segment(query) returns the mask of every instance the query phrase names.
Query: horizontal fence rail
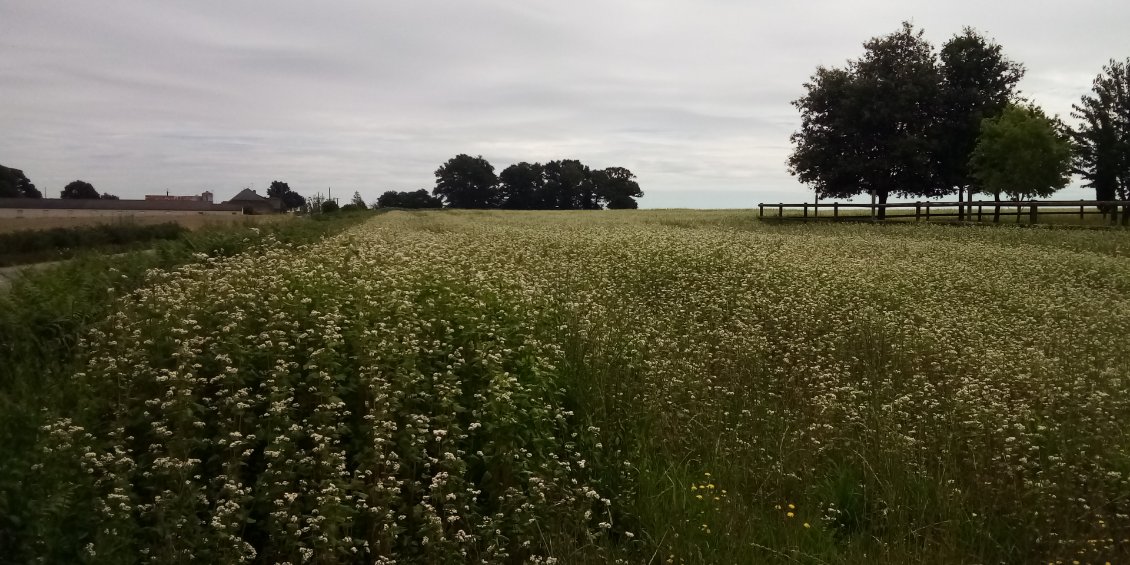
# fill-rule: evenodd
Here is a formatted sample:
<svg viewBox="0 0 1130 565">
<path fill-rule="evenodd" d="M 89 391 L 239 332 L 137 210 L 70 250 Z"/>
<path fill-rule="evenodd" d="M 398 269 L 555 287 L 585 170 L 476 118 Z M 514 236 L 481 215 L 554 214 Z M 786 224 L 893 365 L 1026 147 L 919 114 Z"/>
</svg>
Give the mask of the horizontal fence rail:
<svg viewBox="0 0 1130 565">
<path fill-rule="evenodd" d="M 1001 217 L 1028 217 L 1029 223 L 1037 223 L 1040 216 L 1057 215 L 1077 215 L 1081 221 L 1088 215 L 1110 215 L 1111 223 L 1130 224 L 1130 200 L 1055 200 L 995 201 L 925 201 L 894 203 L 845 203 L 835 202 L 758 204 L 760 219 L 883 220 L 890 219 L 913 218 L 917 221 L 939 218 L 956 218 L 960 221 L 983 221 L 987 216 L 997 223 Z M 841 214 L 841 210 L 867 210 L 869 214 Z M 786 211 L 801 213 L 786 216 Z M 770 210 L 770 216 L 766 217 L 766 209 Z"/>
</svg>

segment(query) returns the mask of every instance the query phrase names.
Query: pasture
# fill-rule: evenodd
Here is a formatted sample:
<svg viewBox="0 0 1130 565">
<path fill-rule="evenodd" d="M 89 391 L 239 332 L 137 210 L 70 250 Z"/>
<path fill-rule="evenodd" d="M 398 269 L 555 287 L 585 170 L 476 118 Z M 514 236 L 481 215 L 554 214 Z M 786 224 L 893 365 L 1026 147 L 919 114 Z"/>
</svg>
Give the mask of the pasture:
<svg viewBox="0 0 1130 565">
<path fill-rule="evenodd" d="M 755 211 L 441 212 L 388 212 L 322 241 L 294 246 L 268 242 L 231 256 L 200 255 L 194 263 L 151 272 L 137 289 L 110 293 L 106 314 L 76 337 L 75 360 L 35 374 L 48 386 L 3 384 L 8 403 L 36 403 L 39 432 L 15 464 L 21 490 L 0 497 L 11 555 L 97 562 L 702 563 L 1123 562 L 1130 551 L 1130 231 L 968 226 L 758 223 Z"/>
<path fill-rule="evenodd" d="M 129 225 L 146 226 L 173 222 L 189 230 L 196 230 L 224 226 L 232 227 L 267 224 L 291 219 L 290 215 L 213 215 L 191 214 L 164 214 L 162 215 L 141 215 L 21 218 L 6 218 L 0 224 L 0 234 L 29 230 L 45 230 L 59 228 L 73 228 L 103 225 Z"/>
</svg>

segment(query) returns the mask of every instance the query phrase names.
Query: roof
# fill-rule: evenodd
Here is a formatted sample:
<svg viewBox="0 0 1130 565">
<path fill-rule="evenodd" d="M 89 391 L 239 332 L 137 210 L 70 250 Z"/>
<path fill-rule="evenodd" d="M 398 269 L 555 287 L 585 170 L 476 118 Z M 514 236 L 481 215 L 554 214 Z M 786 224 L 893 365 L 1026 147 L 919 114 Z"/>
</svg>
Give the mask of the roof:
<svg viewBox="0 0 1130 565">
<path fill-rule="evenodd" d="M 228 201 L 266 201 L 267 199 L 259 195 L 254 191 L 249 188 L 246 188 L 242 190 L 235 196 Z"/>
<path fill-rule="evenodd" d="M 235 196 L 226 202 L 229 204 L 238 204 L 249 208 L 261 210 L 269 210 L 278 212 L 283 210 L 283 203 L 281 198 L 266 198 L 259 195 L 251 189 L 247 188 L 242 190 Z"/>
<path fill-rule="evenodd" d="M 11 209 L 65 209 L 88 210 L 159 210 L 192 212 L 201 211 L 242 211 L 242 205 L 235 203 L 216 204 L 200 201 L 164 201 L 142 200 L 78 199 L 16 198 L 0 198 L 0 208 Z"/>
</svg>

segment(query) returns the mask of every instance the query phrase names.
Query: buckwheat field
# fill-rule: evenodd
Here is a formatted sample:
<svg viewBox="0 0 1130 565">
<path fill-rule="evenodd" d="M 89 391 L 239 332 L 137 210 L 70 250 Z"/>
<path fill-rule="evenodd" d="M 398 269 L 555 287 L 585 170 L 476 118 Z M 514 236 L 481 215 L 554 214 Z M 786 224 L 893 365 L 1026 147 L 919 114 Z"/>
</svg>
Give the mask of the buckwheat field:
<svg viewBox="0 0 1130 565">
<path fill-rule="evenodd" d="M 1130 232 L 904 225 L 758 224 L 750 212 L 524 212 L 390 212 L 314 245 L 271 246 L 151 274 L 143 288 L 117 298 L 113 314 L 81 339 L 82 370 L 58 383 L 73 399 L 42 426 L 26 496 L 38 497 L 32 522 L 17 541 L 46 562 L 263 563 L 688 563 L 1127 562 L 1130 545 Z"/>
</svg>

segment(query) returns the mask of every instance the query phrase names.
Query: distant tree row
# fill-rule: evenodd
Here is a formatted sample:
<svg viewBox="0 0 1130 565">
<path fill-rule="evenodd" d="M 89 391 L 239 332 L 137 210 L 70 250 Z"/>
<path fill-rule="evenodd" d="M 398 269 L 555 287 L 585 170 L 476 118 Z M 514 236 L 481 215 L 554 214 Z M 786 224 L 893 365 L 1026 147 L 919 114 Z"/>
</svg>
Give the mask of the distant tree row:
<svg viewBox="0 0 1130 565">
<path fill-rule="evenodd" d="M 43 198 L 42 194 L 21 170 L 7 167 L 0 165 L 0 198 Z M 116 200 L 120 197 L 107 193 L 99 193 L 91 183 L 81 180 L 76 180 L 67 184 L 61 192 L 60 198 L 69 199 L 97 199 Z"/>
<path fill-rule="evenodd" d="M 593 210 L 605 208 L 637 208 L 636 199 L 643 194 L 633 174 L 627 169 L 619 167 L 592 169 L 577 160 L 556 160 L 544 164 L 523 162 L 511 165 L 496 175 L 493 166 L 484 158 L 460 154 L 450 159 L 435 171 L 436 185 L 432 192 L 439 202 L 451 208 L 550 210 Z M 381 198 L 385 201 L 413 204 L 405 207 L 434 207 L 438 201 L 426 199 L 423 190 L 410 193 L 386 192 Z M 378 199 L 378 206 L 383 206 L 382 201 Z"/>
<path fill-rule="evenodd" d="M 416 209 L 439 208 L 443 206 L 442 200 L 428 193 L 426 189 L 421 188 L 415 191 L 387 191 L 381 194 L 378 198 L 374 206 L 376 208 L 399 208 Z"/>
<path fill-rule="evenodd" d="M 806 94 L 793 103 L 801 113 L 802 125 L 792 137 L 794 148 L 788 162 L 790 172 L 816 189 L 817 198 L 848 198 L 861 194 L 872 194 L 885 203 L 890 195 L 931 198 L 955 194 L 959 198 L 981 192 L 1014 198 L 1047 197 L 1068 183 L 1072 172 L 1082 175 L 1095 190 L 1097 200 L 1130 199 L 1130 63 L 1111 63 L 1094 82 L 1094 96 L 1085 96 L 1072 115 L 1083 122 L 1074 130 L 1020 97 L 1015 87 L 1024 74 L 1024 67 L 1004 56 L 999 45 L 968 28 L 945 43 L 938 53 L 910 23 L 894 33 L 866 41 L 864 57 L 849 61 L 844 69 L 820 67 L 805 85 Z"/>
</svg>

